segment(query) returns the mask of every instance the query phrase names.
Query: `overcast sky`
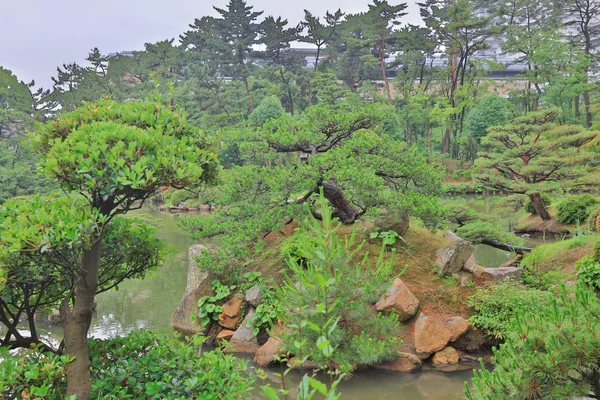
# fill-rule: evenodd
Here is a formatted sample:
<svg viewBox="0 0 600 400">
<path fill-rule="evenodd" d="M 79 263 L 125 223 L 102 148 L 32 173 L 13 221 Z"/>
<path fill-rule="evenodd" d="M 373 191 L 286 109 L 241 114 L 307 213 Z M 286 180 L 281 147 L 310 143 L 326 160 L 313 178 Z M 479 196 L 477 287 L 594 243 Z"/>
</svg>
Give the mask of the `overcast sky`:
<svg viewBox="0 0 600 400">
<path fill-rule="evenodd" d="M 35 78 L 37 86 L 49 87 L 57 66 L 73 61 L 83 63 L 91 48 L 98 47 L 102 53 L 142 49 L 145 43 L 178 37 L 195 18 L 215 13 L 211 6 L 224 7 L 228 0 L 104 0 L 97 2 L 77 0 L 0 0 L 0 65 L 13 71 L 19 79 L 27 82 Z M 278 0 L 248 0 L 248 5 L 253 5 L 255 10 L 264 10 L 266 15 L 282 16 L 295 24 L 303 18 L 303 9 L 307 9 L 321 17 L 327 10 L 334 11 L 339 8 L 348 13 L 365 11 L 370 0 L 304 0 L 300 1 Z M 415 24 L 420 20 L 418 10 L 414 0 L 408 0 L 410 13 L 404 20 Z"/>
</svg>

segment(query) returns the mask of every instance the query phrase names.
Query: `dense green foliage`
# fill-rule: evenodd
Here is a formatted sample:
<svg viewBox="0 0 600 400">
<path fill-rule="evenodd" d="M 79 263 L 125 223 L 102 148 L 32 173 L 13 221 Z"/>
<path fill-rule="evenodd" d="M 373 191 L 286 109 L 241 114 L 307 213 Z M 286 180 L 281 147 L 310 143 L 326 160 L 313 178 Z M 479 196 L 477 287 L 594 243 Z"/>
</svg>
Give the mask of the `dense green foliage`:
<svg viewBox="0 0 600 400">
<path fill-rule="evenodd" d="M 600 391 L 598 376 L 600 361 L 598 354 L 600 350 L 599 329 L 600 302 L 594 292 L 586 289 L 584 285 L 578 285 L 574 297 L 563 287 L 559 298 L 551 297 L 549 301 L 538 301 L 533 297 L 529 299 L 528 306 L 519 310 L 507 328 L 506 341 L 495 353 L 493 372 L 483 368 L 475 372 L 472 389 L 466 388 L 466 394 L 469 399 L 504 399 L 511 398 L 534 399 L 564 399 L 568 398 L 597 396 Z"/>
<path fill-rule="evenodd" d="M 548 302 L 549 295 L 545 292 L 520 286 L 518 282 L 507 282 L 503 283 L 490 284 L 477 289 L 474 295 L 467 299 L 467 304 L 473 309 L 473 314 L 468 321 L 475 327 L 482 330 L 487 334 L 495 338 L 500 339 L 505 338 L 509 331 L 511 321 L 521 310 L 526 309 L 534 305 L 538 306 Z"/>
<path fill-rule="evenodd" d="M 120 103 L 106 98 L 85 104 L 61 115 L 57 120 L 41 126 L 28 137 L 40 158 L 40 168 L 66 191 L 85 200 L 80 209 L 85 215 L 92 216 L 94 224 L 79 232 L 79 226 L 69 232 L 56 228 L 57 233 L 71 239 L 80 237 L 83 244 L 80 259 L 60 264 L 61 269 L 74 271 L 72 289 L 67 298 L 72 301 L 72 308 L 66 300 L 61 305 L 60 314 L 66 321 L 64 329 L 65 353 L 75 358 L 67 366 L 67 394 L 89 399 L 91 389 L 90 362 L 86 336 L 91 322 L 94 295 L 102 277 L 100 271 L 103 246 L 106 240 L 106 229 L 116 216 L 137 208 L 166 185 L 183 188 L 193 183 L 198 185 L 214 181 L 217 168 L 217 158 L 207 137 L 187 124 L 181 111 L 164 103 L 157 92 L 154 101 L 139 100 Z M 41 242 L 17 243 L 16 252 L 32 251 L 43 253 L 46 249 L 42 238 Z"/>
<path fill-rule="evenodd" d="M 485 98 L 476 106 L 472 110 L 468 115 L 465 122 L 467 128 L 472 136 L 478 140 L 486 136 L 489 127 L 504 125 L 508 123 L 508 114 L 510 103 L 506 100 L 496 95 L 492 95 Z"/>
<path fill-rule="evenodd" d="M 313 206 L 321 187 L 335 214 L 343 224 L 350 224 L 365 216 L 375 216 L 382 207 L 403 208 L 414 217 L 418 217 L 428 226 L 436 226 L 441 211 L 435 196 L 441 190 L 439 176 L 420 150 L 387 136 L 377 124 L 382 119 L 376 107 L 365 105 L 355 106 L 348 102 L 339 102 L 336 107 L 321 104 L 307 109 L 299 116 L 284 115 L 278 119 L 269 121 L 262 129 L 248 133 L 238 145 L 245 161 L 243 166 L 235 166 L 223 173 L 223 183 L 214 197 L 215 213 L 207 216 L 185 218 L 181 224 L 196 238 L 220 235 L 226 246 L 199 259 L 200 267 L 235 280 L 245 262 L 260 255 L 262 242 L 255 239 L 281 227 L 304 213 L 306 204 L 310 204 L 313 217 L 320 218 L 319 210 Z"/>
<path fill-rule="evenodd" d="M 201 349 L 203 338 L 197 337 L 183 340 L 144 330 L 131 332 L 128 336 L 107 340 L 90 340 L 90 349 L 92 361 L 92 398 L 172 399 L 246 399 L 254 379 L 251 371 L 246 371 L 246 362 L 231 355 L 226 355 L 217 350 L 206 352 Z M 18 356 L 11 356 L 1 348 L 0 357 L 0 392 L 3 398 L 28 399 L 66 399 L 65 365 L 69 361 L 68 357 L 38 352 L 31 352 Z"/>
<path fill-rule="evenodd" d="M 322 223 L 312 220 L 307 228 L 316 240 L 299 240 L 297 249 L 304 264 L 291 257 L 288 261 L 289 272 L 284 273 L 285 280 L 277 295 L 285 310 L 283 323 L 291 331 L 282 335 L 287 350 L 301 359 L 306 356 L 316 362 L 323 368 L 349 370 L 356 364 L 371 364 L 394 359 L 398 353 L 398 341 L 397 334 L 399 327 L 397 316 L 392 313 L 389 317 L 372 311 L 372 306 L 387 289 L 391 281 L 391 262 L 385 259 L 383 249 L 376 265 L 370 265 L 367 256 L 361 263 L 352 260 L 359 248 L 356 242 L 355 231 L 343 239 L 338 231 L 342 225 L 332 219 L 331 212 L 322 198 Z M 330 349 L 326 354 L 323 349 Z"/>
<path fill-rule="evenodd" d="M 557 217 L 558 221 L 564 224 L 575 224 L 587 221 L 592 208 L 598 204 L 598 200 L 593 196 L 586 194 L 582 195 L 570 196 L 561 201 L 557 206 Z"/>
<path fill-rule="evenodd" d="M 73 292 L 78 271 L 78 264 L 83 252 L 89 245 L 89 234 L 102 220 L 99 216 L 86 211 L 84 199 L 78 198 L 61 197 L 55 198 L 33 197 L 10 200 L 0 207 L 0 262 L 9 280 L 0 298 L 0 323 L 7 331 L 0 343 L 5 346 L 29 348 L 31 344 L 41 344 L 36 327 L 36 313 L 48 313 L 52 309 L 58 310 L 64 302 L 70 303 L 73 299 Z M 166 246 L 154 236 L 156 230 L 135 219 L 118 217 L 105 227 L 104 247 L 100 261 L 97 294 L 116 287 L 125 279 L 144 277 L 147 272 L 161 265 L 166 253 Z M 29 335 L 19 331 L 14 321 L 25 321 L 29 327 Z M 49 349 L 47 342 L 44 348 Z"/>
<path fill-rule="evenodd" d="M 589 285 L 589 287 L 596 289 L 600 289 L 600 264 L 592 255 L 587 255 L 578 261 L 575 266 L 577 273 L 578 279 Z"/>
</svg>

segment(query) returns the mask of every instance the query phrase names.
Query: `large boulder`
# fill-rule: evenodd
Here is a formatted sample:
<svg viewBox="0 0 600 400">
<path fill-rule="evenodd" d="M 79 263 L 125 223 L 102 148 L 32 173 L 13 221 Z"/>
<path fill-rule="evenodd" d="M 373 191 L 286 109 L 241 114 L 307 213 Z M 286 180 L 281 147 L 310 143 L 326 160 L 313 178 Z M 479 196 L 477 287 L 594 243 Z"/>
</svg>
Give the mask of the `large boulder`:
<svg viewBox="0 0 600 400">
<path fill-rule="evenodd" d="M 378 370 L 390 371 L 399 372 L 411 372 L 420 369 L 422 365 L 421 359 L 415 355 L 410 353 L 405 353 L 401 352 L 396 360 L 379 364 L 372 365 L 372 368 Z"/>
<path fill-rule="evenodd" d="M 459 355 L 456 350 L 452 347 L 448 346 L 434 355 L 432 361 L 433 365 L 437 367 L 441 367 L 449 365 L 458 364 L 459 360 Z"/>
<path fill-rule="evenodd" d="M 198 311 L 198 301 L 201 297 L 214 295 L 212 288 L 212 278 L 208 272 L 202 272 L 198 267 L 194 258 L 200 256 L 204 250 L 214 251 L 218 246 L 207 244 L 197 244 L 190 246 L 188 253 L 188 270 L 187 285 L 183 295 L 181 304 L 177 307 L 172 316 L 172 325 L 175 330 L 186 335 L 192 335 L 202 333 L 206 333 L 206 329 L 200 329 L 197 323 L 191 323 L 192 316 L 195 316 Z"/>
<path fill-rule="evenodd" d="M 253 326 L 250 322 L 255 313 L 255 309 L 250 308 L 244 319 L 229 342 L 232 346 L 232 351 L 243 353 L 255 353 L 260 347 L 257 337 L 252 333 Z"/>
<path fill-rule="evenodd" d="M 419 306 L 419 301 L 409 289 L 405 285 L 400 278 L 396 278 L 388 290 L 376 304 L 376 310 L 385 312 L 393 310 L 398 316 L 400 322 L 406 321 L 415 315 Z"/>
<path fill-rule="evenodd" d="M 483 277 L 484 281 L 489 282 L 500 282 L 510 280 L 515 281 L 519 280 L 524 270 L 523 268 L 513 267 L 502 267 L 498 268 L 483 268 Z"/>
<path fill-rule="evenodd" d="M 282 340 L 277 338 L 271 337 L 266 343 L 257 350 L 254 359 L 258 366 L 262 367 L 266 367 L 275 361 L 275 356 L 279 355 L 282 351 L 283 344 Z"/>
<path fill-rule="evenodd" d="M 468 322 L 460 317 L 456 317 L 449 319 L 437 317 L 429 317 L 421 313 L 415 325 L 414 340 L 417 355 L 422 359 L 428 358 L 432 354 L 442 350 L 447 344 L 456 340 L 462 336 L 468 330 L 469 326 Z"/>
<path fill-rule="evenodd" d="M 447 245 L 438 250 L 436 262 L 439 274 L 444 275 L 451 275 L 461 270 L 473 254 L 474 249 L 470 242 L 459 237 L 450 231 L 444 233 L 445 237 L 450 239 L 452 241 Z"/>
<path fill-rule="evenodd" d="M 390 231 L 394 231 L 401 236 L 405 234 L 409 227 L 409 215 L 404 209 L 400 209 L 392 212 L 386 210 L 382 211 L 378 217 L 374 220 L 374 226 L 377 231 L 381 232 Z"/>
</svg>

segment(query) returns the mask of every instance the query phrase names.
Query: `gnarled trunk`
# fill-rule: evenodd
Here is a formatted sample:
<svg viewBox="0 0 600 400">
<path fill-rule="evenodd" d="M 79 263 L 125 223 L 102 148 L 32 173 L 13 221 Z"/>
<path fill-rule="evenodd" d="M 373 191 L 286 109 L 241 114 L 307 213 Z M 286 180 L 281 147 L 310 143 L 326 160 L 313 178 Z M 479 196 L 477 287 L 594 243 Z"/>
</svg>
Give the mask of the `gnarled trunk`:
<svg viewBox="0 0 600 400">
<path fill-rule="evenodd" d="M 83 252 L 81 271 L 78 277 L 75 292 L 75 300 L 71 310 L 67 302 L 61 306 L 61 314 L 66 316 L 67 323 L 64 328 L 65 353 L 69 356 L 76 358 L 67 365 L 67 396 L 76 395 L 78 400 L 89 400 L 91 390 L 90 363 L 87 339 L 88 332 L 92 318 L 93 302 L 98 283 L 98 272 L 101 250 L 101 237 L 93 237 L 94 241 L 90 249 Z"/>
<path fill-rule="evenodd" d="M 340 188 L 333 182 L 323 183 L 323 194 L 333 208 L 333 216 L 338 218 L 342 224 L 348 225 L 354 223 L 360 215 L 356 208 L 352 206 L 345 196 Z"/>
<path fill-rule="evenodd" d="M 537 213 L 544 221 L 553 219 L 547 210 L 542 198 L 539 192 L 534 192 L 536 193 L 531 193 L 530 192 L 529 197 L 532 202 L 532 204 Z"/>
</svg>

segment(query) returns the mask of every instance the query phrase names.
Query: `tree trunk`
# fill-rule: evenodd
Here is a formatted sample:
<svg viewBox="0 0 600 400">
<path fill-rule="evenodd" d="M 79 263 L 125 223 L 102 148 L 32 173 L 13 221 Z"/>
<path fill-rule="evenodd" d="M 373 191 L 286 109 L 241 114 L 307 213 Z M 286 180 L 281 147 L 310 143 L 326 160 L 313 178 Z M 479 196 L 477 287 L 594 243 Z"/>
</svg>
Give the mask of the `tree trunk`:
<svg viewBox="0 0 600 400">
<path fill-rule="evenodd" d="M 346 198 L 340 188 L 333 182 L 330 182 L 323 184 L 323 194 L 333 208 L 333 216 L 338 218 L 342 224 L 347 225 L 354 223 L 359 218 L 359 214 Z"/>
<path fill-rule="evenodd" d="M 98 272 L 101 250 L 101 236 L 95 237 L 91 238 L 95 241 L 89 250 L 83 251 L 82 264 L 82 270 L 78 277 L 75 292 L 75 300 L 71 310 L 67 301 L 61 306 L 61 314 L 66 315 L 67 322 L 64 328 L 64 337 L 66 355 L 76 358 L 67 365 L 67 396 L 76 395 L 77 400 L 89 400 L 91 390 L 90 363 L 87 339 L 88 331 L 91 323 L 94 298 L 98 283 Z"/>
<path fill-rule="evenodd" d="M 388 81 L 385 69 L 385 33 L 386 32 L 382 33 L 381 45 L 380 60 L 379 60 L 382 73 L 382 76 L 387 92 L 388 101 L 391 103 L 392 102 L 392 98 L 390 86 L 389 81 Z"/>
<path fill-rule="evenodd" d="M 451 143 L 450 129 L 446 129 L 443 140 L 442 149 L 442 153 L 448 153 L 450 150 L 450 141 Z"/>
<path fill-rule="evenodd" d="M 583 94 L 585 109 L 586 124 L 586 128 L 590 128 L 591 126 L 591 120 L 592 120 L 590 108 L 590 100 L 589 91 L 585 90 Z"/>
<path fill-rule="evenodd" d="M 580 110 L 580 95 L 577 95 L 576 97 L 575 95 L 574 102 L 575 116 L 576 118 L 580 118 L 581 115 Z"/>
<path fill-rule="evenodd" d="M 509 244 L 501 243 L 495 240 L 483 239 L 481 243 L 489 246 L 503 250 L 508 251 L 514 252 L 518 254 L 530 253 L 532 250 L 532 248 L 511 245 Z"/>
<path fill-rule="evenodd" d="M 529 194 L 529 197 L 532 202 L 532 204 L 537 213 L 544 221 L 551 220 L 552 218 L 546 208 L 539 192 L 537 192 Z"/>
<path fill-rule="evenodd" d="M 243 79 L 244 83 L 248 101 L 248 107 L 249 113 L 252 113 L 253 109 L 252 99 L 250 90 L 249 88 L 248 77 L 247 73 L 244 73 L 243 75 Z"/>
</svg>

